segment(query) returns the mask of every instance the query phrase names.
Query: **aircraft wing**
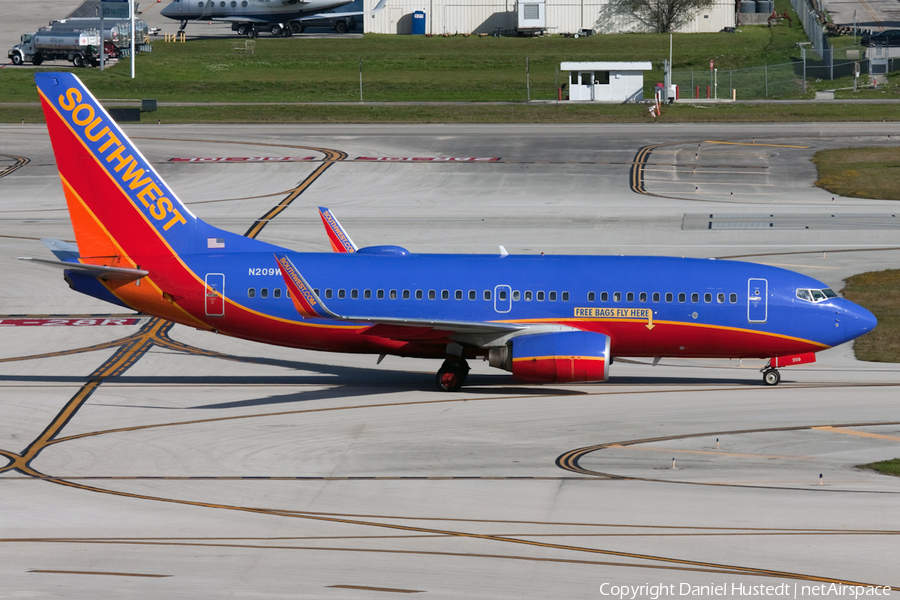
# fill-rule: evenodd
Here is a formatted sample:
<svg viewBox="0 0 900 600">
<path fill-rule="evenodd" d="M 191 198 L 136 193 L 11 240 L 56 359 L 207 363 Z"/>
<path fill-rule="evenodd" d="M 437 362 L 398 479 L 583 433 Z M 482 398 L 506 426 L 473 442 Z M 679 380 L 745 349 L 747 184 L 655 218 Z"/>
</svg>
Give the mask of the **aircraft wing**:
<svg viewBox="0 0 900 600">
<path fill-rule="evenodd" d="M 299 21 L 318 19 L 351 16 L 358 16 L 379 13 L 385 6 L 387 0 L 380 0 L 378 4 L 370 11 L 340 12 L 332 12 L 320 13 L 300 18 L 294 20 Z"/>
<path fill-rule="evenodd" d="M 286 255 L 276 254 L 282 276 L 289 290 L 296 309 L 303 317 L 326 319 L 349 323 L 372 324 L 362 334 L 406 341 L 423 341 L 443 339 L 452 334 L 499 337 L 527 328 L 522 325 L 500 323 L 398 318 L 358 315 L 339 315 L 328 309 Z"/>
</svg>

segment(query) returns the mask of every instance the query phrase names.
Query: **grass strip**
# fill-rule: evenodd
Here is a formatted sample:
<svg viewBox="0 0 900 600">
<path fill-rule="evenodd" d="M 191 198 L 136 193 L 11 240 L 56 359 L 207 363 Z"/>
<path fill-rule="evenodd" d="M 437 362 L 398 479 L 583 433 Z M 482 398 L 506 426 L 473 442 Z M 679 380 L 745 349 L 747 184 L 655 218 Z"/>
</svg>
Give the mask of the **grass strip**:
<svg viewBox="0 0 900 600">
<path fill-rule="evenodd" d="M 878 320 L 878 325 L 874 330 L 855 340 L 853 348 L 857 359 L 867 361 L 900 363 L 900 270 L 895 269 L 858 274 L 847 279 L 842 295 L 846 298 L 866 308 L 874 314 Z"/>
<path fill-rule="evenodd" d="M 900 458 L 897 458 L 889 460 L 862 465 L 858 468 L 862 468 L 876 471 L 887 475 L 900 476 Z"/>
<path fill-rule="evenodd" d="M 863 148 L 848 148 L 818 151 L 813 159 L 818 168 L 818 177 L 816 185 L 840 196 L 873 199 L 900 200 L 900 151 L 895 147 L 867 147 Z"/>
<path fill-rule="evenodd" d="M 192 123 L 346 123 L 632 123 L 653 122 L 643 105 L 550 104 L 490 104 L 472 103 L 468 104 L 376 105 L 317 105 L 161 106 L 157 112 L 142 114 L 142 122 L 171 124 Z M 664 108 L 658 123 L 700 123 L 863 121 L 900 121 L 900 104 L 878 105 L 834 104 L 747 104 L 699 105 L 678 104 Z M 0 106 L 0 123 L 44 122 L 40 107 Z"/>
</svg>

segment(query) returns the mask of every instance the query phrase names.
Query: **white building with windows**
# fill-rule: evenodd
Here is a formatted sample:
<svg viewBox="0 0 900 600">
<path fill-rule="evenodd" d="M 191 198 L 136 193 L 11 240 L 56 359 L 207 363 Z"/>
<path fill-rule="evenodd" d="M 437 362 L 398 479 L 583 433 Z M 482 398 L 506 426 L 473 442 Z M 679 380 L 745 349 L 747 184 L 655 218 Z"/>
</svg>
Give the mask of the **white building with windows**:
<svg viewBox="0 0 900 600">
<path fill-rule="evenodd" d="M 614 103 L 639 102 L 643 100 L 643 71 L 652 70 L 652 62 L 562 62 L 559 70 L 569 72 L 568 83 L 568 100 L 574 101 L 616 102 Z"/>
<path fill-rule="evenodd" d="M 480 33 L 493 34 L 496 30 L 515 31 L 518 23 L 518 0 L 388 0 L 386 8 L 378 13 L 366 16 L 364 20 L 364 32 L 369 33 L 392 34 L 411 34 L 413 13 L 420 10 L 425 12 L 426 23 L 425 32 L 433 35 L 465 33 L 475 34 Z M 577 33 L 586 28 L 598 33 L 648 32 L 648 28 L 632 16 L 617 9 L 604 0 L 520 0 L 525 4 L 534 3 L 543 4 L 547 32 L 553 34 Z M 678 31 L 684 33 L 716 32 L 735 25 L 735 0 L 717 0 L 710 8 L 699 11 L 692 21 Z M 364 10 L 371 11 L 379 0 L 364 0 Z"/>
</svg>

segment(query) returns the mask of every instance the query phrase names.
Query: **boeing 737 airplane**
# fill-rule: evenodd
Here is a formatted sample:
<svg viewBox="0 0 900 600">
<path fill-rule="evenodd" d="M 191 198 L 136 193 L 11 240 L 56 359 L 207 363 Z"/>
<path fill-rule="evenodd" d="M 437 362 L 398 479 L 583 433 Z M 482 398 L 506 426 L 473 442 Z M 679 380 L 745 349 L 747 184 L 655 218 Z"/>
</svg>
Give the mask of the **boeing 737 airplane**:
<svg viewBox="0 0 900 600">
<path fill-rule="evenodd" d="M 266 30 L 277 36 L 289 37 L 294 33 L 302 33 L 306 26 L 305 22 L 320 21 L 324 19 L 335 19 L 334 29 L 339 33 L 346 33 L 348 29 L 348 17 L 377 13 L 383 9 L 386 0 L 381 0 L 371 12 L 364 11 L 337 13 L 322 13 L 325 11 L 349 4 L 354 0 L 230 0 L 226 1 L 206 0 L 173 0 L 160 12 L 162 16 L 181 21 L 181 30 L 185 29 L 187 22 L 193 20 L 227 22 L 232 24 L 232 30 L 252 38 L 257 37 L 259 30 Z"/>
<path fill-rule="evenodd" d="M 45 240 L 59 260 L 39 260 L 63 268 L 69 287 L 90 296 L 191 327 L 270 344 L 323 351 L 445 359 L 435 379 L 440 390 L 458 391 L 469 371 L 467 359 L 482 358 L 522 380 L 534 382 L 606 382 L 613 357 L 767 358 L 763 379 L 769 386 L 779 383 L 781 366 L 814 362 L 816 352 L 851 340 L 876 327 L 875 316 L 810 277 L 775 267 L 723 260 L 628 256 L 577 256 L 509 255 L 503 250 L 496 255 L 414 254 L 398 246 L 356 247 L 329 209 L 319 209 L 334 253 L 300 253 L 213 227 L 197 217 L 185 206 L 76 76 L 69 73 L 37 73 L 36 80 L 77 244 Z"/>
</svg>

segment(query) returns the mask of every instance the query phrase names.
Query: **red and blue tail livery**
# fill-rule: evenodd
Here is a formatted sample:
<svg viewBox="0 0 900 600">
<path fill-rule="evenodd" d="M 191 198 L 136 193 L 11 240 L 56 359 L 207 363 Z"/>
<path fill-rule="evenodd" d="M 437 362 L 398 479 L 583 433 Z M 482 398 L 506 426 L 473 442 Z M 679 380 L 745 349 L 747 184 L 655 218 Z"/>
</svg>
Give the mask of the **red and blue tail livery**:
<svg viewBox="0 0 900 600">
<path fill-rule="evenodd" d="M 95 297 L 192 327 L 271 344 L 324 351 L 444 359 L 435 379 L 440 390 L 455 391 L 464 385 L 472 358 L 483 358 L 521 380 L 533 382 L 604 382 L 615 357 L 769 358 L 763 377 L 766 384 L 778 384 L 780 367 L 814 361 L 816 352 L 850 341 L 875 327 L 876 320 L 870 312 L 836 295 L 823 282 L 783 269 L 745 262 L 640 256 L 570 256 L 414 254 L 399 246 L 357 247 L 332 213 L 325 207 L 318 208 L 333 252 L 301 253 L 219 229 L 200 220 L 187 208 L 75 75 L 67 73 L 38 73 L 36 79 L 77 244 L 44 240 L 58 260 L 33 259 L 63 268 L 71 288 Z"/>
</svg>

